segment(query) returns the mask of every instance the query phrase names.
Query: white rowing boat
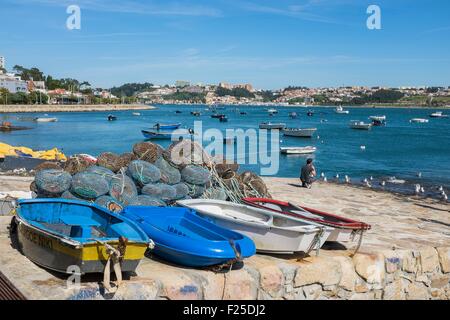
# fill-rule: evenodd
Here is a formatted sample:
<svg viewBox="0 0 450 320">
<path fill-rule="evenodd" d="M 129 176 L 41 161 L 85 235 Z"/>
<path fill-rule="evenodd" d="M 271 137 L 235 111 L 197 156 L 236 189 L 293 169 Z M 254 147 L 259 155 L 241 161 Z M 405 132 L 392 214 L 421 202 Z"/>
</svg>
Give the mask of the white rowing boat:
<svg viewBox="0 0 450 320">
<path fill-rule="evenodd" d="M 225 201 L 202 199 L 194 199 L 192 200 L 182 200 L 177 202 L 178 205 L 196 210 L 199 215 L 205 217 L 220 226 L 238 232 L 247 236 L 253 240 L 256 246 L 257 251 L 262 252 L 282 254 L 298 252 L 307 252 L 312 248 L 316 249 L 321 247 L 334 229 L 330 227 L 325 227 L 315 223 L 270 211 Z"/>
<path fill-rule="evenodd" d="M 40 118 L 35 118 L 34 121 L 39 122 L 56 122 L 57 120 L 57 118 L 42 117 Z"/>
<path fill-rule="evenodd" d="M 317 148 L 315 147 L 309 146 L 305 146 L 307 147 L 282 147 L 280 148 L 280 152 L 284 154 L 311 154 L 315 152 L 316 152 Z"/>
<path fill-rule="evenodd" d="M 372 124 L 370 123 L 365 123 L 362 121 L 351 121 L 350 124 L 350 128 L 354 129 L 363 130 L 370 130 L 372 128 Z"/>
<path fill-rule="evenodd" d="M 410 123 L 428 123 L 429 121 L 428 119 L 418 118 L 414 118 L 410 120 Z"/>
<path fill-rule="evenodd" d="M 342 106 L 338 106 L 335 110 L 336 113 L 341 114 L 348 114 L 351 113 L 347 110 L 344 110 Z"/>
</svg>

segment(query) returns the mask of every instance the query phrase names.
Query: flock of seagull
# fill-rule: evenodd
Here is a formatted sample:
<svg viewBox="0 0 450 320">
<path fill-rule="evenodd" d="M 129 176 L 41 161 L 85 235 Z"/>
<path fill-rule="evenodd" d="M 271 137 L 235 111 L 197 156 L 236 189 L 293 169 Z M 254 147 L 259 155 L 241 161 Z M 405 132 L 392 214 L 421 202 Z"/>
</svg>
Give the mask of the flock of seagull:
<svg viewBox="0 0 450 320">
<path fill-rule="evenodd" d="M 439 192 L 441 200 L 447 201 L 448 200 L 448 196 L 445 191 L 443 187 L 444 186 L 440 186 L 435 189 Z M 374 179 L 372 175 L 368 178 L 363 178 L 362 182 L 365 187 L 372 188 L 372 183 Z M 425 192 L 425 188 L 419 184 L 415 184 L 415 194 L 417 195 L 424 194 Z M 345 175 L 344 178 L 345 183 L 349 184 L 351 181 L 350 177 L 347 175 Z M 322 171 L 321 176 L 321 178 L 323 182 L 327 182 L 328 180 L 324 173 Z M 336 173 L 335 178 L 335 182 L 339 182 L 340 180 L 340 175 Z M 386 185 L 386 181 L 382 180 L 379 184 L 383 187 Z M 419 178 L 422 177 L 422 173 L 418 172 L 417 175 Z M 395 177 L 392 178 L 395 180 Z"/>
</svg>

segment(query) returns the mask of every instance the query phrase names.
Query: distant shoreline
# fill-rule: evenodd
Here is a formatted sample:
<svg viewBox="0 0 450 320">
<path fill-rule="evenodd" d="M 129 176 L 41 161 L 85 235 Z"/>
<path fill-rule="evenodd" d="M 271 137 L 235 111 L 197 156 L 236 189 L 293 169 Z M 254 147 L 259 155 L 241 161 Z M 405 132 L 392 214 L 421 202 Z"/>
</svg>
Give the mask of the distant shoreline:
<svg viewBox="0 0 450 320">
<path fill-rule="evenodd" d="M 377 109 L 386 108 L 409 109 L 440 110 L 438 109 L 446 110 L 450 109 L 450 105 L 448 106 L 440 106 L 432 107 L 428 106 L 408 105 L 397 105 L 341 105 L 345 108 L 370 108 Z M 298 108 L 314 108 L 318 107 L 331 108 L 335 108 L 338 106 L 326 105 L 289 105 L 281 103 L 269 103 L 265 104 L 216 104 L 220 106 L 247 107 L 275 107 Z M 208 104 L 202 103 L 180 103 L 163 104 L 159 103 L 155 103 L 156 106 L 161 107 L 174 105 L 181 106 L 209 106 Z"/>
<path fill-rule="evenodd" d="M 149 110 L 156 109 L 156 107 L 142 104 L 107 104 L 109 105 L 101 104 L 94 105 L 0 105 L 0 113 L 28 113 L 51 112 L 51 113 L 58 112 L 84 112 L 107 111 L 115 111 L 138 110 Z"/>
</svg>

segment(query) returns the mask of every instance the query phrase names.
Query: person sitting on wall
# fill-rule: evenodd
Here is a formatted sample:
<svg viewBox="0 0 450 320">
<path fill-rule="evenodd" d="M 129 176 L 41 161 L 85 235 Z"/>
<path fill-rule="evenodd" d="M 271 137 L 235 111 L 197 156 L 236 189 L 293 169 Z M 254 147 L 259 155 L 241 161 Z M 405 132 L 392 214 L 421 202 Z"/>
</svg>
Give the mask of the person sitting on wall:
<svg viewBox="0 0 450 320">
<path fill-rule="evenodd" d="M 311 188 L 313 181 L 314 183 L 314 178 L 316 175 L 316 170 L 313 164 L 313 159 L 309 158 L 310 159 L 307 159 L 306 163 L 301 169 L 300 179 L 302 183 L 302 187 L 307 188 Z"/>
</svg>

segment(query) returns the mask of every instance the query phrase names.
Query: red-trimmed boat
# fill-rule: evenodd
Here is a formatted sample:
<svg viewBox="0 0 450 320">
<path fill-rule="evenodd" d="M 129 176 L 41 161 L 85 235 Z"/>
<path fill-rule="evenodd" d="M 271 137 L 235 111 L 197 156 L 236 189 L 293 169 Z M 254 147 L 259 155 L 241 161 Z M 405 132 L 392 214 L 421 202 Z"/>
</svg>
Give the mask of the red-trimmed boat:
<svg viewBox="0 0 450 320">
<path fill-rule="evenodd" d="M 332 214 L 309 208 L 295 205 L 288 202 L 285 202 L 272 199 L 262 198 L 242 198 L 243 202 L 251 206 L 272 211 L 306 220 L 335 228 L 331 233 L 327 240 L 328 241 L 349 242 L 354 240 L 356 235 L 362 235 L 364 231 L 371 229 L 371 226 L 365 223 L 346 218 Z"/>
</svg>

